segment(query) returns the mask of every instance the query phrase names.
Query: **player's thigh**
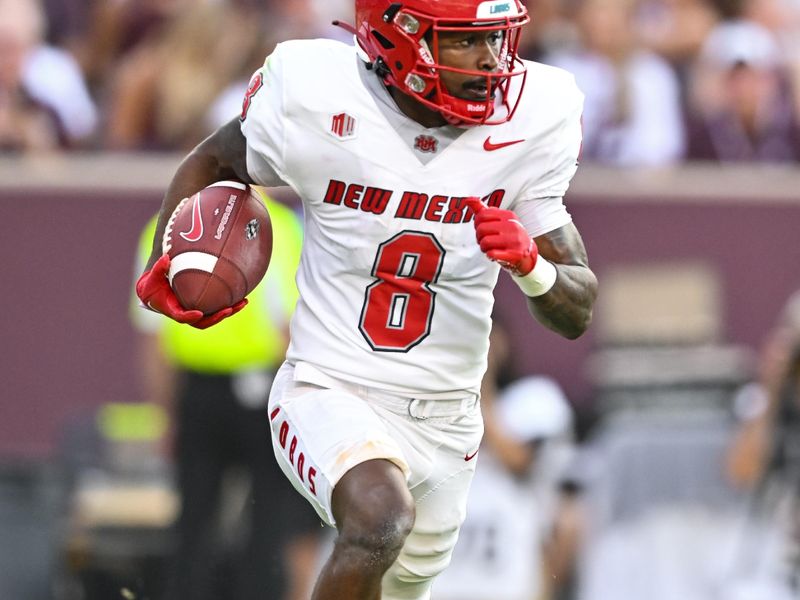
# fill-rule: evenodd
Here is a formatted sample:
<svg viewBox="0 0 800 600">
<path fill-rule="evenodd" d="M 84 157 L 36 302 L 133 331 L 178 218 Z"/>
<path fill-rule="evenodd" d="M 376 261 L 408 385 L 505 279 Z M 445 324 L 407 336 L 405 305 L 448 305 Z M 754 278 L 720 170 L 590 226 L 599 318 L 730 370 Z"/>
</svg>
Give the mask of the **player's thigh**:
<svg viewBox="0 0 800 600">
<path fill-rule="evenodd" d="M 292 380 L 292 368 L 285 364 L 277 374 L 270 398 L 269 411 L 273 446 L 278 463 L 295 488 L 309 501 L 322 519 L 330 525 L 336 525 L 332 507 L 332 491 L 343 475 L 358 464 L 375 459 L 385 459 L 397 465 L 405 476 L 408 472 L 408 465 L 403 452 L 382 421 L 365 401 L 349 390 L 325 388 Z"/>
</svg>

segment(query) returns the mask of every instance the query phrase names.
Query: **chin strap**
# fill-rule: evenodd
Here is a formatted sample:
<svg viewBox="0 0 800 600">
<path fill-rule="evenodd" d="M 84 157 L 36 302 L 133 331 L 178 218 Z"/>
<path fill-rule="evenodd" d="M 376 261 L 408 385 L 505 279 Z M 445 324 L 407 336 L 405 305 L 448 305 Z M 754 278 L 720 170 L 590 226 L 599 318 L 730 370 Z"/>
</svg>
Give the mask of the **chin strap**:
<svg viewBox="0 0 800 600">
<path fill-rule="evenodd" d="M 337 27 L 341 27 L 358 38 L 359 36 L 358 32 L 353 26 L 348 23 L 337 20 L 332 20 L 331 24 Z"/>
<path fill-rule="evenodd" d="M 345 22 L 337 20 L 333 20 L 331 24 L 337 27 L 339 27 L 352 34 L 356 43 L 356 48 L 359 55 L 365 62 L 372 63 L 365 49 L 367 46 L 366 40 L 362 34 L 353 26 Z"/>
</svg>

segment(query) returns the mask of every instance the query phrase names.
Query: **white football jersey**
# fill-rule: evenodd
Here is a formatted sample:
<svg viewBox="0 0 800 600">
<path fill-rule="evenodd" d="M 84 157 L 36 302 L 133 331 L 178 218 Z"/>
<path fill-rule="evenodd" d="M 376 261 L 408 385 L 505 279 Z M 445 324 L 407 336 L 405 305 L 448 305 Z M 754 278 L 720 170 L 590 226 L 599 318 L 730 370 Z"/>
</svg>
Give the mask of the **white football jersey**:
<svg viewBox="0 0 800 600">
<path fill-rule="evenodd" d="M 435 130 L 421 128 L 416 151 L 391 123 L 371 88 L 363 83 L 364 64 L 354 47 L 330 39 L 281 42 L 252 80 L 244 105 L 242 130 L 247 139 L 247 170 L 256 183 L 268 186 L 289 184 L 304 202 L 305 239 L 297 280 L 300 297 L 291 325 L 291 340 L 286 359 L 293 363 L 306 362 L 328 376 L 424 398 L 466 390 L 477 391 L 485 366 L 494 288 L 499 268 L 480 252 L 465 197 L 478 195 L 490 204 L 515 210 L 534 237 L 571 222 L 561 200 L 575 171 L 581 140 L 580 119 L 583 97 L 568 72 L 529 61 L 525 92 L 513 120 L 503 125 L 471 127 L 453 139 L 431 160 L 419 160 L 418 150 L 435 148 Z"/>
</svg>

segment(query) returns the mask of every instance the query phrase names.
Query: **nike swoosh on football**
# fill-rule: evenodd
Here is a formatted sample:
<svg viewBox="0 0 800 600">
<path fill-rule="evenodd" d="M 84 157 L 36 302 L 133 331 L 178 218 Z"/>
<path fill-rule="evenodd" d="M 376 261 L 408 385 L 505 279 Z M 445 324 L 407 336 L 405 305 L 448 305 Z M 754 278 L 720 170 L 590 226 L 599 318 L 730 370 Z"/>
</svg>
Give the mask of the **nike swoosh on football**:
<svg viewBox="0 0 800 600">
<path fill-rule="evenodd" d="M 200 203 L 200 194 L 198 193 L 193 197 L 192 216 L 192 221 L 190 230 L 185 232 L 181 232 L 180 235 L 183 239 L 189 242 L 197 242 L 203 235 L 203 224 Z"/>
<path fill-rule="evenodd" d="M 484 142 L 483 148 L 487 151 L 492 151 L 496 150 L 512 145 L 520 143 L 526 141 L 523 139 L 510 141 L 506 142 L 496 143 L 491 143 L 489 135 Z"/>
<path fill-rule="evenodd" d="M 465 454 L 464 460 L 468 462 L 469 461 L 473 459 L 477 454 L 478 453 L 478 449 L 477 449 L 471 454 Z"/>
</svg>

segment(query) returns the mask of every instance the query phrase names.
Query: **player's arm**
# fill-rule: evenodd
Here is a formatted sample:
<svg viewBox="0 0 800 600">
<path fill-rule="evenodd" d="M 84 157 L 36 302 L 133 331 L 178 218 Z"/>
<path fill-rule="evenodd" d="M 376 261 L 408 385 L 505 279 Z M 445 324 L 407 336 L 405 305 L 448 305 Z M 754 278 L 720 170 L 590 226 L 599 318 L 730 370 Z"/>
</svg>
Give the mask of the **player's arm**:
<svg viewBox="0 0 800 600">
<path fill-rule="evenodd" d="M 571 223 L 546 234 L 534 238 L 540 260 L 545 259 L 555 267 L 556 277 L 554 284 L 546 293 L 533 297 L 527 296 L 528 308 L 538 321 L 552 330 L 570 339 L 577 338 L 587 329 L 592 317 L 592 309 L 597 293 L 597 279 L 589 267 L 587 253 L 581 237 L 575 225 Z"/>
<path fill-rule="evenodd" d="M 529 309 L 537 320 L 552 330 L 569 339 L 577 338 L 586 330 L 591 320 L 592 308 L 597 292 L 597 279 L 589 268 L 585 248 L 576 228 L 572 223 L 532 239 L 514 211 L 492 207 L 488 207 L 477 198 L 469 198 L 468 203 L 475 216 L 474 222 L 478 244 L 487 257 L 509 271 L 515 281 L 528 298 Z"/>
<path fill-rule="evenodd" d="M 162 202 L 150 257 L 146 266 L 147 271 L 161 255 L 161 242 L 167 221 L 180 201 L 214 182 L 233 179 L 247 183 L 253 183 L 247 172 L 246 163 L 246 139 L 240 129 L 238 116 L 219 128 L 190 152 L 181 163 L 168 187 Z"/>
</svg>

